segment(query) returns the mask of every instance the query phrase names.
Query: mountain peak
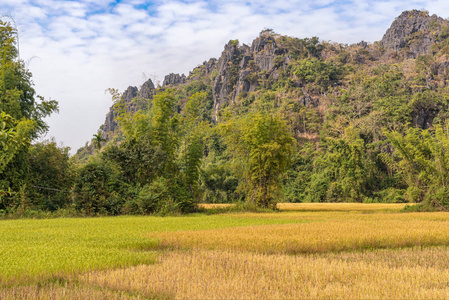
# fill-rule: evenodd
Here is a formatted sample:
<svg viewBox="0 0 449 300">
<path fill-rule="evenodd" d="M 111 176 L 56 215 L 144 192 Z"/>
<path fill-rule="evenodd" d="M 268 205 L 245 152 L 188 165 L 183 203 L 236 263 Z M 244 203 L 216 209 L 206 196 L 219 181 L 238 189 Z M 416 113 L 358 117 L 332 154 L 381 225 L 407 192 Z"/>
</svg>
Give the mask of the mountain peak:
<svg viewBox="0 0 449 300">
<path fill-rule="evenodd" d="M 430 16 L 427 11 L 415 10 L 403 11 L 395 20 L 385 34 L 380 42 L 386 50 L 404 53 L 406 58 L 415 58 L 420 55 L 431 53 L 431 46 L 436 42 L 443 27 L 448 25 L 448 21 L 435 15 Z"/>
</svg>

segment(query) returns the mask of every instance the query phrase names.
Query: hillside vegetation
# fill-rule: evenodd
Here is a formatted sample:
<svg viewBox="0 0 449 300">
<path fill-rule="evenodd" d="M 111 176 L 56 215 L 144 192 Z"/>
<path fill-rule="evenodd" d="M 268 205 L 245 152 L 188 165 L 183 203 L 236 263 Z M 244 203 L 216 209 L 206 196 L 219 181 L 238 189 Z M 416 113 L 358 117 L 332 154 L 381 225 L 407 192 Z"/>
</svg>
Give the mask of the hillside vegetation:
<svg viewBox="0 0 449 300">
<path fill-rule="evenodd" d="M 59 147 L 52 141 L 30 145 L 8 136 L 7 140 L 18 152 L 10 152 L 1 160 L 4 169 L 0 175 L 2 192 L 0 208 L 4 213 L 30 209 L 55 210 L 63 208 L 89 214 L 139 214 L 183 212 L 195 211 L 198 203 L 225 203 L 243 201 L 252 207 L 274 208 L 277 202 L 418 202 L 414 210 L 448 210 L 449 157 L 448 114 L 449 21 L 423 11 L 412 10 L 402 13 L 392 24 L 380 42 L 347 45 L 323 41 L 315 37 L 303 39 L 281 35 L 269 29 L 263 30 L 251 45 L 243 45 L 237 40 L 230 40 L 219 59 L 210 59 L 197 67 L 188 75 L 168 74 L 161 85 L 148 80 L 140 88 L 130 87 L 123 93 L 110 89 L 114 104 L 92 142 L 79 150 L 74 158 L 69 159 L 67 149 Z M 37 122 L 40 130 L 46 129 L 41 118 L 57 108 L 50 103 L 33 108 L 41 114 L 25 115 L 27 100 L 19 97 L 12 102 L 23 113 L 16 115 L 5 105 L 5 130 L 21 133 L 21 125 L 15 123 L 22 115 Z M 9 48 L 2 47 L 4 54 L 14 47 L 14 33 L 2 37 L 11 41 Z M 23 65 L 12 52 L 10 59 L 23 72 Z M 28 95 L 21 85 L 17 90 L 23 95 Z M 9 24 L 4 23 L 2 28 L 13 30 Z M 29 73 L 24 73 L 21 78 L 29 78 Z"/>
</svg>

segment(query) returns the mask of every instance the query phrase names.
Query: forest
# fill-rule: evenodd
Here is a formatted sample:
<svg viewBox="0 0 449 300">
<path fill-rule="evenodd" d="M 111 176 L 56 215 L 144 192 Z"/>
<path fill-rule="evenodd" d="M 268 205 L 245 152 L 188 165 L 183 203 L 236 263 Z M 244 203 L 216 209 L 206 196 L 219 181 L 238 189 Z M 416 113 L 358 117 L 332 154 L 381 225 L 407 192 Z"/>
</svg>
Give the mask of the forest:
<svg viewBox="0 0 449 300">
<path fill-rule="evenodd" d="M 0 142 L 0 216 L 38 212 L 97 215 L 190 213 L 198 210 L 198 205 L 204 203 L 239 203 L 248 209 L 275 209 L 279 202 L 306 202 L 415 203 L 409 210 L 428 211 L 449 209 L 449 99 L 448 95 L 449 37 L 449 21 L 414 9 L 399 16 L 381 41 L 349 45 L 320 40 L 316 37 L 302 39 L 279 34 L 270 29 L 264 29 L 249 47 L 233 39 L 225 46 L 222 57 L 204 62 L 187 75 L 169 74 L 161 85 L 148 80 L 139 88 L 130 88 L 124 93 L 109 89 L 113 104 L 105 122 L 91 140 L 73 156 L 54 140 L 38 141 L 48 130 L 45 118 L 58 111 L 58 103 L 36 95 L 31 74 L 18 54 L 16 29 L 10 22 L 0 21 Z M 395 26 L 401 26 L 405 37 L 393 37 Z M 419 29 L 407 27 L 411 21 L 420 24 Z"/>
</svg>

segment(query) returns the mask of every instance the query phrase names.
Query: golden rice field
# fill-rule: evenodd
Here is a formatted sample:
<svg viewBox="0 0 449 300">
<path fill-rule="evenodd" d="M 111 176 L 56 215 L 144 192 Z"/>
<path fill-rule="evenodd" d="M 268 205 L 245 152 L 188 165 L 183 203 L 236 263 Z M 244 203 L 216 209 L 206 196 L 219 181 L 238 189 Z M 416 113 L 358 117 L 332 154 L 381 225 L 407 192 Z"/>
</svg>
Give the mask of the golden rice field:
<svg viewBox="0 0 449 300">
<path fill-rule="evenodd" d="M 212 215 L 200 214 L 178 217 L 126 217 L 108 218 L 0 221 L 0 258 L 0 299 L 324 299 L 449 299 L 449 213 L 401 213 L 402 204 L 280 204 L 281 212 L 265 213 L 228 213 Z"/>
</svg>

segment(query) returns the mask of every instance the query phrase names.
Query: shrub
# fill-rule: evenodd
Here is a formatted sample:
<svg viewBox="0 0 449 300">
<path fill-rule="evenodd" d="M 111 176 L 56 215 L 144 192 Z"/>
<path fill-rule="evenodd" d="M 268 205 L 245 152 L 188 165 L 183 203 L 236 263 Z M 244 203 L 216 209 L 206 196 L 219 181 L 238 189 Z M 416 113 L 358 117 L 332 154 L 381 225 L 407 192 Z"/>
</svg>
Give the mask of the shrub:
<svg viewBox="0 0 449 300">
<path fill-rule="evenodd" d="M 123 200 L 119 193 L 121 189 L 121 184 L 117 177 L 117 174 L 113 168 L 104 162 L 92 162 L 81 167 L 75 182 L 74 193 L 75 199 L 74 201 L 76 209 L 84 211 L 89 214 L 103 213 L 112 214 L 118 214 L 120 211 L 123 204 Z"/>
</svg>

